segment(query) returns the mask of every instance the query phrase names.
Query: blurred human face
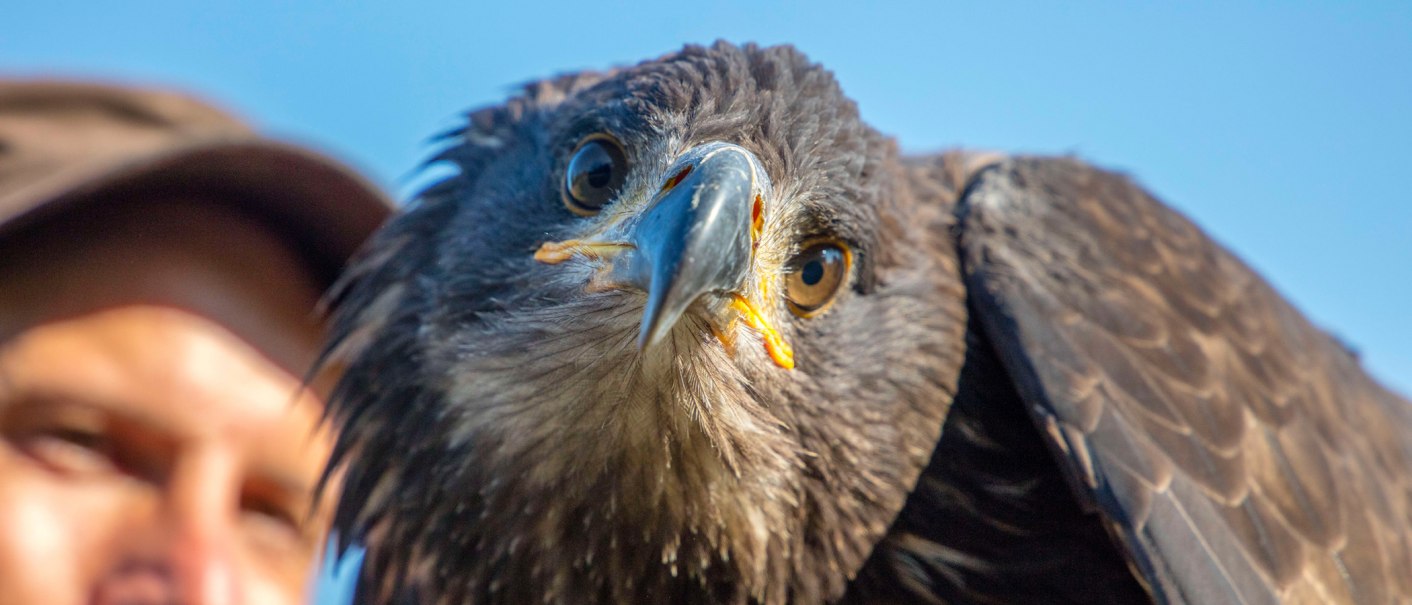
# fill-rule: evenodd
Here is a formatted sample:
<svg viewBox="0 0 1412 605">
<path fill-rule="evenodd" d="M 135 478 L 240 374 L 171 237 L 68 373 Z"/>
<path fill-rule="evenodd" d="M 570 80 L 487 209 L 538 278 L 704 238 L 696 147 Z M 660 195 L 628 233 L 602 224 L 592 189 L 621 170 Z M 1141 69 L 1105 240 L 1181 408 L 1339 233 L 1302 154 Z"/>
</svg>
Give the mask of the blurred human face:
<svg viewBox="0 0 1412 605">
<path fill-rule="evenodd" d="M 0 604 L 250 603 L 275 605 L 302 601 L 326 523 L 324 511 L 311 511 L 312 491 L 329 449 L 329 436 L 319 429 L 320 397 L 299 387 L 320 335 L 312 313 L 319 289 L 292 253 L 259 226 L 209 205 L 157 200 L 124 210 L 99 212 L 75 226 L 55 227 L 0 247 L 0 409 Z"/>
</svg>

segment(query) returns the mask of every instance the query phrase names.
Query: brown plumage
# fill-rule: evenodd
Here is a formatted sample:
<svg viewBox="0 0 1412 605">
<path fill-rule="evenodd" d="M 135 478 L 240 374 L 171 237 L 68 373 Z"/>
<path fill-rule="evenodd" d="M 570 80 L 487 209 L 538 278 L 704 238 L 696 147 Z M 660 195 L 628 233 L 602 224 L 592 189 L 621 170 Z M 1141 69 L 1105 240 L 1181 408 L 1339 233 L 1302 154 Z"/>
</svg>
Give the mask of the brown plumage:
<svg viewBox="0 0 1412 605">
<path fill-rule="evenodd" d="M 776 603 L 789 602 L 1388 602 L 1412 599 L 1412 410 L 1369 378 L 1334 340 L 1313 327 L 1243 264 L 1125 178 L 1072 161 L 958 153 L 901 158 L 894 143 L 863 124 L 828 72 L 789 49 L 716 44 L 607 73 L 576 74 L 530 85 L 507 104 L 474 112 L 442 153 L 461 173 L 428 191 L 375 238 L 336 296 L 336 335 L 326 358 L 347 368 L 331 408 L 342 435 L 334 460 L 348 469 L 336 522 L 343 535 L 368 545 L 359 598 L 367 601 Z M 850 252 L 844 283 L 819 314 L 796 313 L 798 277 L 818 268 L 799 259 L 822 240 Z M 566 206 L 579 151 L 597 137 L 618 142 L 624 158 L 595 174 L 615 188 L 603 209 Z M 753 193 L 760 218 L 747 236 L 695 214 L 700 196 L 735 184 Z M 654 332 L 662 280 L 700 276 L 714 270 L 681 316 Z M 673 187 L 691 188 L 690 230 L 664 237 Z M 796 369 L 785 370 L 768 328 L 792 347 Z M 744 194 L 709 208 L 746 217 Z M 640 268 L 681 257 L 668 276 Z M 759 311 L 756 326 L 733 298 Z"/>
</svg>

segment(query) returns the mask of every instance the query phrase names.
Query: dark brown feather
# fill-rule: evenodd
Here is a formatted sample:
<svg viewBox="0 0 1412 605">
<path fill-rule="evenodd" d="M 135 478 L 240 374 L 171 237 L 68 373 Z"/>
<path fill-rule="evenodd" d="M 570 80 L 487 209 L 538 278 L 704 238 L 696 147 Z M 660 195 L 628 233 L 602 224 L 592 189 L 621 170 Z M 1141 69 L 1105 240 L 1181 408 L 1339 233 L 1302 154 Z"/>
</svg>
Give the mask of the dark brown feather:
<svg viewBox="0 0 1412 605">
<path fill-rule="evenodd" d="M 1412 430 L 1408 404 L 1370 380 L 1341 345 L 1309 323 L 1250 270 L 1188 222 L 1122 177 L 1068 159 L 1017 159 L 982 173 L 962 203 L 961 243 L 973 307 L 1038 422 L 1055 423 L 1077 438 L 1064 461 L 1070 472 L 1090 477 L 1106 514 L 1118 523 L 1127 549 L 1144 564 L 1158 597 L 1168 602 L 1301 603 L 1385 603 L 1412 600 Z"/>
</svg>

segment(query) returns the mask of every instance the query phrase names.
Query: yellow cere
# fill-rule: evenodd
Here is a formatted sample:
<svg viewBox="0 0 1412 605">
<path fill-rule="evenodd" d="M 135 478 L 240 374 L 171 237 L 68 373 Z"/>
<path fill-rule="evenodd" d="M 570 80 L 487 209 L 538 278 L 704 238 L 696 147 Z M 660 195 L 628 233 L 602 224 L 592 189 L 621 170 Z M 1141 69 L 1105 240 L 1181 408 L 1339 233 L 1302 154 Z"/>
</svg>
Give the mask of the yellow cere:
<svg viewBox="0 0 1412 605">
<path fill-rule="evenodd" d="M 784 340 L 780 333 L 771 326 L 768 322 L 743 295 L 736 293 L 731 293 L 732 301 L 731 307 L 741 313 L 743 321 L 749 326 L 761 334 L 766 351 L 778 366 L 785 369 L 793 369 L 795 365 L 792 348 Z"/>
</svg>

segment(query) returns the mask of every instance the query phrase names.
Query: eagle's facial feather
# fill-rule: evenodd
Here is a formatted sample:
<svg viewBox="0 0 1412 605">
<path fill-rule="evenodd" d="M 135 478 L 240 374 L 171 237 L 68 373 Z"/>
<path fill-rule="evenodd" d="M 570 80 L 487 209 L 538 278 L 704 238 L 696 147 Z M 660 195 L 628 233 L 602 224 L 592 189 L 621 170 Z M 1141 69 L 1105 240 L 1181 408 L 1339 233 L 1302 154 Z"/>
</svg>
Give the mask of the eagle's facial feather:
<svg viewBox="0 0 1412 605">
<path fill-rule="evenodd" d="M 373 247 L 398 251 L 361 260 L 338 306 L 334 349 L 349 369 L 331 405 L 343 434 L 334 458 L 348 469 L 338 520 L 342 532 L 371 541 L 364 579 L 389 592 L 412 581 L 430 602 L 536 601 L 811 602 L 839 596 L 894 518 L 931 453 L 955 385 L 966 317 L 953 246 L 946 237 L 951 213 L 942 205 L 899 212 L 893 199 L 908 194 L 893 143 L 864 126 L 829 74 L 791 49 L 715 45 L 604 74 L 578 74 L 532 85 L 505 105 L 477 112 L 440 158 L 457 163 L 462 173 L 429 190 L 375 239 Z M 733 296 L 703 296 L 652 347 L 639 348 L 638 333 L 648 298 L 640 289 L 591 287 L 614 257 L 535 259 L 548 241 L 620 242 L 676 173 L 681 156 L 710 141 L 737 145 L 757 158 L 772 184 L 758 222 L 751 216 L 751 267 L 738 293 L 795 351 L 798 369 L 784 371 L 769 357 L 759 327 L 732 318 Z M 600 131 L 617 139 L 631 165 L 616 200 L 589 217 L 570 211 L 560 199 L 566 165 L 583 138 Z M 846 284 L 826 312 L 810 318 L 791 313 L 784 296 L 792 259 L 808 242 L 845 242 L 855 256 Z M 930 229 L 901 229 L 903 222 L 930 224 Z"/>
</svg>

